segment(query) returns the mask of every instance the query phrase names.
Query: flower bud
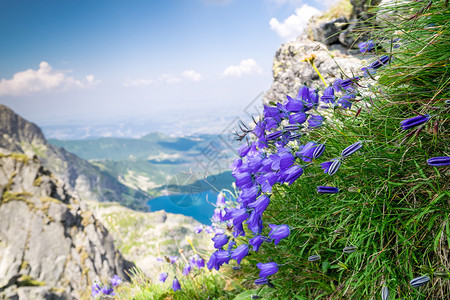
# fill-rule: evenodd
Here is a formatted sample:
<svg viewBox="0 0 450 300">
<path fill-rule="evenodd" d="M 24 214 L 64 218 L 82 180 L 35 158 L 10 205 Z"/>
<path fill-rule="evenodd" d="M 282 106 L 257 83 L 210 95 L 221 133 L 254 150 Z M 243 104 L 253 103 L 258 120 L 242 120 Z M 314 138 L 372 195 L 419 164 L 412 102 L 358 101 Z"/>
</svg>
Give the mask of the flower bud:
<svg viewBox="0 0 450 300">
<path fill-rule="evenodd" d="M 313 262 L 320 260 L 321 257 L 318 255 L 313 255 L 309 257 L 308 260 L 308 261 Z"/>
<path fill-rule="evenodd" d="M 343 250 L 344 253 L 348 254 L 356 251 L 357 249 L 357 247 L 355 246 L 347 246 L 349 247 L 345 247 Z"/>
<path fill-rule="evenodd" d="M 430 278 L 427 276 L 420 276 L 422 277 L 417 277 L 413 279 L 410 281 L 410 285 L 413 287 L 419 287 L 424 285 L 430 281 Z"/>
<path fill-rule="evenodd" d="M 334 175 L 338 170 L 340 168 L 341 162 L 340 160 L 337 160 L 333 161 L 328 170 L 328 174 L 330 175 Z"/>
<path fill-rule="evenodd" d="M 362 147 L 362 143 L 360 141 L 356 143 L 355 143 L 348 147 L 343 150 L 341 154 L 344 157 L 348 157 L 357 151 Z"/>
</svg>

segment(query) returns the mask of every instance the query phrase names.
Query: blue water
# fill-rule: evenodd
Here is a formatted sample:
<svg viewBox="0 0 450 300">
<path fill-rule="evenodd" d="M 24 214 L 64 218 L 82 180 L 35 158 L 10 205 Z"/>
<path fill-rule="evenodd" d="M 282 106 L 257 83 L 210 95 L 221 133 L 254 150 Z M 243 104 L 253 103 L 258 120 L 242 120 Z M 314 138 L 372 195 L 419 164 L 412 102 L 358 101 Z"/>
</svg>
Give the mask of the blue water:
<svg viewBox="0 0 450 300">
<path fill-rule="evenodd" d="M 157 197 L 147 202 L 150 208 L 150 211 L 154 211 L 163 210 L 169 213 L 181 214 L 192 217 L 201 223 L 207 225 L 212 224 L 210 219 L 212 216 L 215 208 L 211 203 L 216 203 L 217 193 L 210 190 L 201 193 L 181 194 Z"/>
</svg>

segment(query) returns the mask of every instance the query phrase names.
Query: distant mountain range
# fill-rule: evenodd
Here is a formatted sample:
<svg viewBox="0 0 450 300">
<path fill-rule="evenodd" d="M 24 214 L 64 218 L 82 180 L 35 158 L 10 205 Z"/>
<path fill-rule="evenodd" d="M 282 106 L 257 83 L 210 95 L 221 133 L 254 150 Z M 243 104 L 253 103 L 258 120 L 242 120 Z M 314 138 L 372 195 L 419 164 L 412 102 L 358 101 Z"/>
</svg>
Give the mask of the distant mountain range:
<svg viewBox="0 0 450 300">
<path fill-rule="evenodd" d="M 82 199 L 86 199 L 100 201 L 111 201 L 118 202 L 133 209 L 148 210 L 146 203 L 149 197 L 146 193 L 131 188 L 121 183 L 113 176 L 74 154 L 67 151 L 63 148 L 58 147 L 48 143 L 39 127 L 16 114 L 6 106 L 0 105 L 0 147 L 9 151 L 27 154 L 28 155 L 36 155 L 45 167 L 51 171 L 64 182 L 68 185 L 70 189 L 77 192 Z"/>
<path fill-rule="evenodd" d="M 234 151 L 224 143 L 220 136 L 209 134 L 181 137 L 171 137 L 158 133 L 150 133 L 138 139 L 128 138 L 104 138 L 77 140 L 63 140 L 49 139 L 49 142 L 55 146 L 60 147 L 85 159 L 103 171 L 118 179 L 122 183 L 131 188 L 143 191 L 153 196 L 175 192 L 176 190 L 185 191 L 193 184 L 200 186 L 200 191 L 230 188 L 233 179 L 229 170 L 229 166 L 235 156 Z M 189 181 L 179 182 L 181 177 L 185 178 L 189 177 Z"/>
</svg>

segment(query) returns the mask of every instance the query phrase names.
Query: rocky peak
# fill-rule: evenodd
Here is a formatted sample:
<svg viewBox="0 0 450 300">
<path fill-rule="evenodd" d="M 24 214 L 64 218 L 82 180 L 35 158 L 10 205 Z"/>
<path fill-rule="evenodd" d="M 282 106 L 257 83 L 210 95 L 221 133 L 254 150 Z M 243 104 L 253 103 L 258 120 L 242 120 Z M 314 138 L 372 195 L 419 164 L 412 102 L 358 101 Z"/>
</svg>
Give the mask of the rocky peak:
<svg viewBox="0 0 450 300">
<path fill-rule="evenodd" d="M 115 249 L 112 238 L 104 227 L 87 208 L 83 201 L 73 196 L 62 183 L 55 178 L 52 173 L 44 168 L 36 157 L 30 158 L 25 155 L 3 151 L 0 156 L 0 299 L 89 299 L 91 286 L 95 281 L 107 283 L 113 275 L 118 274 L 123 280 L 128 278 L 125 271 L 133 266 Z"/>
<path fill-rule="evenodd" d="M 16 152 L 23 152 L 21 144 L 25 143 L 32 144 L 42 144 L 46 143 L 45 138 L 40 128 L 36 125 L 24 119 L 9 108 L 0 104 L 0 147 Z"/>
</svg>

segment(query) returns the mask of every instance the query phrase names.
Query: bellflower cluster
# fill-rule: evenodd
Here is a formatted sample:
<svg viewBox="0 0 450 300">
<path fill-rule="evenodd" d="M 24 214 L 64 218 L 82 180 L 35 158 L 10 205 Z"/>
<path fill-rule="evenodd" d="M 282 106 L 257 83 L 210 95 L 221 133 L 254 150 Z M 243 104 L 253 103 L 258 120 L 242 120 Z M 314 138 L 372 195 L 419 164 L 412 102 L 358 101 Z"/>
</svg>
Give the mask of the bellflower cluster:
<svg viewBox="0 0 450 300">
<path fill-rule="evenodd" d="M 115 295 L 114 290 L 117 286 L 119 286 L 122 282 L 121 278 L 117 275 L 114 275 L 112 279 L 110 281 L 111 284 L 102 286 L 95 282 L 92 286 L 91 296 L 94 297 L 105 295 L 106 296 L 113 296 Z"/>
</svg>

